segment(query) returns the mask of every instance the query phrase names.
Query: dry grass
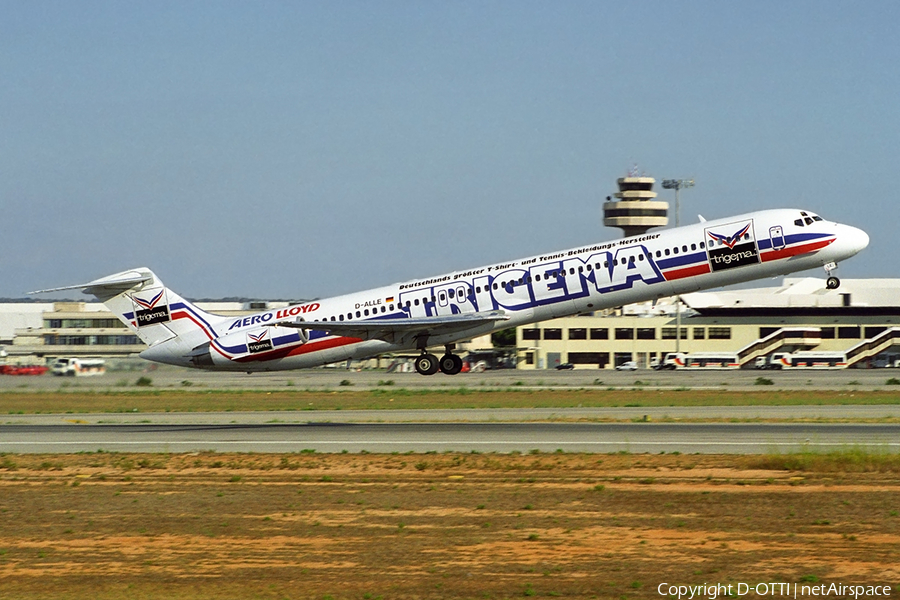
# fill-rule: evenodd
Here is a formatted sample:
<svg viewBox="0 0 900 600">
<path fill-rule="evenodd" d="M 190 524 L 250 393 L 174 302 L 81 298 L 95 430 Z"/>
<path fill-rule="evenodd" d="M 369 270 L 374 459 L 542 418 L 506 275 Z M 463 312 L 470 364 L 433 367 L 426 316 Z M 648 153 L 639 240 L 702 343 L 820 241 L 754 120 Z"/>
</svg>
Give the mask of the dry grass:
<svg viewBox="0 0 900 600">
<path fill-rule="evenodd" d="M 861 460 L 837 454 L 823 462 L 762 457 L 538 454 L 528 455 L 429 454 L 401 455 L 238 454 L 140 455 L 99 453 L 74 455 L 5 455 L 0 459 L 0 598 L 436 598 L 507 598 L 529 596 L 577 598 L 653 598 L 660 582 L 798 581 L 813 576 L 820 580 L 893 584 L 900 580 L 900 476 L 896 467 L 852 468 Z"/>
</svg>

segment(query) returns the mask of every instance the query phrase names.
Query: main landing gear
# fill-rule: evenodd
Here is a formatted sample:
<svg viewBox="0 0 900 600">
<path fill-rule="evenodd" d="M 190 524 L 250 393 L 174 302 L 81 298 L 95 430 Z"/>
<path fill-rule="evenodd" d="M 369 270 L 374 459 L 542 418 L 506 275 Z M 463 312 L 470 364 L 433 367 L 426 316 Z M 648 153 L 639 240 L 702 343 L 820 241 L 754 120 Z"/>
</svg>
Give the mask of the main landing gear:
<svg viewBox="0 0 900 600">
<path fill-rule="evenodd" d="M 824 265 L 824 268 L 829 276 L 826 281 L 826 289 L 832 290 L 833 289 L 837 289 L 840 285 L 840 280 L 835 276 L 831 276 L 832 272 L 837 269 L 837 263 L 831 262 Z"/>
<path fill-rule="evenodd" d="M 443 373 L 449 375 L 454 375 L 459 373 L 462 369 L 462 359 L 458 356 L 452 353 L 452 346 L 447 346 L 445 355 L 438 360 L 434 355 L 423 351 L 423 353 L 416 359 L 415 364 L 416 371 L 420 374 L 425 375 L 433 375 L 439 370 Z"/>
</svg>

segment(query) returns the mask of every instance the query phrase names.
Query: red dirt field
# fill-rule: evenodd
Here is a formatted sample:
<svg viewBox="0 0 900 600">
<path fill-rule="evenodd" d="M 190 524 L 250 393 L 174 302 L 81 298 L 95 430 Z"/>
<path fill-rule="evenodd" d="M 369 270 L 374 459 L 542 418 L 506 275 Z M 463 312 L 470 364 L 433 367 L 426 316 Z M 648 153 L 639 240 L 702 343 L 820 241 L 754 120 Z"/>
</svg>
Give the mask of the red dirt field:
<svg viewBox="0 0 900 600">
<path fill-rule="evenodd" d="M 900 471 L 896 458 L 639 455 L 528 454 L 524 455 L 434 454 L 397 455 L 241 454 L 144 455 L 98 453 L 73 455 L 7 455 L 0 457 L 0 598 L 333 598 L 511 598 L 527 596 L 574 598 L 656 598 L 658 584 L 789 582 L 897 585 L 900 581 Z"/>
</svg>

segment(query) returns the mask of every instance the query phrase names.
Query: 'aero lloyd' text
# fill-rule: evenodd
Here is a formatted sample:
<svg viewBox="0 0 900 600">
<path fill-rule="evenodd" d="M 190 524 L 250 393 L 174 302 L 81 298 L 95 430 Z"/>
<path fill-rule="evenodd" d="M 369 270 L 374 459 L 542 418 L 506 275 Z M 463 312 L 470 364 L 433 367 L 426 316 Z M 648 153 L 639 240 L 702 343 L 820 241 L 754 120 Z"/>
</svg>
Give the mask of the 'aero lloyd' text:
<svg viewBox="0 0 900 600">
<path fill-rule="evenodd" d="M 310 303 L 312 304 L 294 306 L 264 313 L 249 316 L 235 321 L 229 326 L 228 331 L 239 328 L 268 323 L 274 319 L 276 320 L 313 312 L 320 308 L 320 303 Z"/>
</svg>

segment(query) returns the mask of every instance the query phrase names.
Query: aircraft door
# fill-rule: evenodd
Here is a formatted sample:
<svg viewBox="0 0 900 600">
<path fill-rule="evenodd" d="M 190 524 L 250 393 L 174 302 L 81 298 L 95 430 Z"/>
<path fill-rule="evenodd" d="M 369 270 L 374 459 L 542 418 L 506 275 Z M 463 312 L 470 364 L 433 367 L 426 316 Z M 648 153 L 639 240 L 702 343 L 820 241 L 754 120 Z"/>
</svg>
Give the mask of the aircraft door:
<svg viewBox="0 0 900 600">
<path fill-rule="evenodd" d="M 783 228 L 780 226 L 774 226 L 769 228 L 769 233 L 771 242 L 773 250 L 779 250 L 785 248 L 785 241 L 783 232 Z"/>
</svg>

